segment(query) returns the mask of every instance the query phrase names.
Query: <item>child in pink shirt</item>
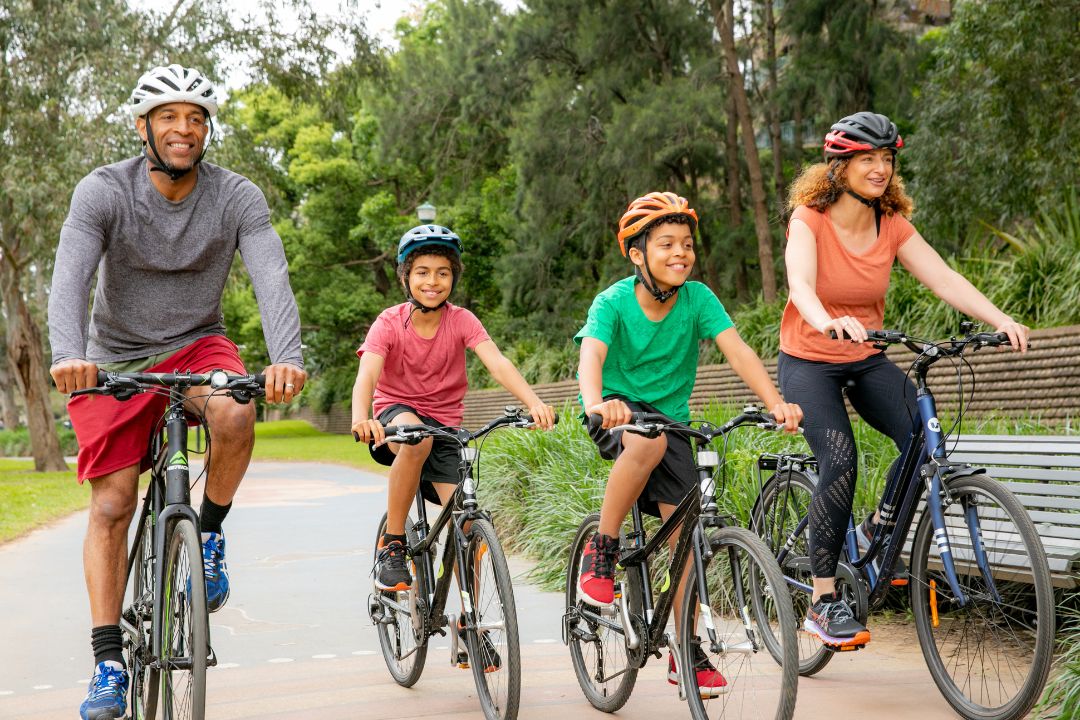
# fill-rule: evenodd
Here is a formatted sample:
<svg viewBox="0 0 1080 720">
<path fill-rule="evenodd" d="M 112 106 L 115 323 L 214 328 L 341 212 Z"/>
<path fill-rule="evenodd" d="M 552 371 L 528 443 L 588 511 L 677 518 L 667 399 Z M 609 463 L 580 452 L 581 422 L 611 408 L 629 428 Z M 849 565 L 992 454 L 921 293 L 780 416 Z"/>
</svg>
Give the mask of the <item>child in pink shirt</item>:
<svg viewBox="0 0 1080 720">
<path fill-rule="evenodd" d="M 412 582 L 405 551 L 405 522 L 409 507 L 422 480 L 424 498 L 442 504 L 451 500 L 459 480 L 459 445 L 448 439 L 428 438 L 416 445 L 384 444 L 384 425 L 425 424 L 433 426 L 459 426 L 463 417 L 463 399 L 467 389 L 465 349 L 473 350 L 497 382 L 511 392 L 528 410 L 540 428 L 549 429 L 554 425 L 554 409 L 541 401 L 509 360 L 499 350 L 474 313 L 446 302 L 462 273 L 460 238 L 448 228 L 423 224 L 404 234 L 398 246 L 398 274 L 408 301 L 384 310 L 375 320 L 357 354 L 361 358 L 352 396 L 352 431 L 369 446 L 373 458 L 390 467 L 386 530 L 379 544 L 374 582 L 380 590 L 409 590 Z"/>
</svg>

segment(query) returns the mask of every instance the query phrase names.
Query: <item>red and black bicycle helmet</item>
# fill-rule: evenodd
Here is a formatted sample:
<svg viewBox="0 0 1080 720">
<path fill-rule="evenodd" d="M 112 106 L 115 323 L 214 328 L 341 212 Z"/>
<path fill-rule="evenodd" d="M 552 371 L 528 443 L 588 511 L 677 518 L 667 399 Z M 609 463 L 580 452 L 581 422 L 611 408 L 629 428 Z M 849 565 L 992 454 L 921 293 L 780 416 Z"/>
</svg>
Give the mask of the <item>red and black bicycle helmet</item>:
<svg viewBox="0 0 1080 720">
<path fill-rule="evenodd" d="M 895 151 L 904 147 L 904 143 L 895 124 L 886 116 L 866 111 L 862 111 L 845 117 L 832 125 L 830 131 L 826 136 L 823 147 L 826 158 L 836 158 L 848 156 L 854 153 L 886 148 Z"/>
</svg>

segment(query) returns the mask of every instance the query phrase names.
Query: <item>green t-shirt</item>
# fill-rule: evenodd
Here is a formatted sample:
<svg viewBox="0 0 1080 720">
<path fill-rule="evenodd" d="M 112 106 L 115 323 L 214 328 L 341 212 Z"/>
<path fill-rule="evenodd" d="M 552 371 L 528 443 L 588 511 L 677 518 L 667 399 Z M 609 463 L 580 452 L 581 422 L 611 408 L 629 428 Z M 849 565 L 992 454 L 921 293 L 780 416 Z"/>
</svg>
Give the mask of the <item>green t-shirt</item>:
<svg viewBox="0 0 1080 720">
<path fill-rule="evenodd" d="M 673 299 L 674 305 L 663 321 L 655 322 L 647 318 L 634 293 L 636 278 L 630 277 L 617 282 L 599 294 L 591 305 L 585 325 L 573 338 L 579 346 L 583 337 L 593 337 L 609 347 L 603 368 L 602 396 L 618 395 L 633 401 L 648 403 L 675 420 L 685 422 L 690 419 L 688 403 L 695 382 L 700 340 L 712 340 L 734 324 L 722 304 L 709 287 L 699 282 L 687 282 Z"/>
</svg>

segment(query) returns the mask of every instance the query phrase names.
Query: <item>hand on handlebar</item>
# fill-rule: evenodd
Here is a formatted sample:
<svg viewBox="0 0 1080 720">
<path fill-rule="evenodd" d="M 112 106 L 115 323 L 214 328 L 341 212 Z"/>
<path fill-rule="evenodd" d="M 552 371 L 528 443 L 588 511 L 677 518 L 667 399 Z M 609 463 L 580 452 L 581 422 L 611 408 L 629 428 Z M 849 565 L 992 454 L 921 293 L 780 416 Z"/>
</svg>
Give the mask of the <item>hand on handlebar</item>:
<svg viewBox="0 0 1080 720">
<path fill-rule="evenodd" d="M 1030 328 L 1009 318 L 1006 322 L 1000 324 L 996 329 L 997 332 L 1007 334 L 1012 348 L 1021 352 L 1027 352 L 1029 341 Z"/>
<path fill-rule="evenodd" d="M 307 378 L 307 373 L 298 366 L 290 363 L 278 363 L 267 367 L 264 372 L 265 378 L 265 397 L 267 402 L 274 403 L 288 403 L 300 393 L 303 388 Z"/>
<path fill-rule="evenodd" d="M 606 430 L 619 425 L 631 424 L 632 420 L 632 412 L 628 406 L 624 401 L 617 399 L 613 399 L 593 405 L 587 409 L 586 414 L 595 414 L 601 416 L 602 420 L 601 427 Z"/>
<path fill-rule="evenodd" d="M 869 337 L 865 328 L 859 320 L 851 316 L 846 315 L 831 319 L 822 328 L 821 332 L 833 339 L 846 341 L 850 339 L 851 342 L 860 343 L 865 342 Z"/>
<path fill-rule="evenodd" d="M 50 373 L 59 392 L 63 394 L 69 394 L 75 391 L 96 387 L 98 383 L 98 369 L 95 363 L 80 359 L 68 359 L 53 365 L 50 369 Z"/>
<path fill-rule="evenodd" d="M 782 425 L 785 432 L 793 434 L 798 433 L 800 429 L 800 425 L 803 419 L 803 412 L 801 408 L 798 404 L 786 402 L 781 402 L 774 404 L 770 410 L 778 425 Z"/>
<path fill-rule="evenodd" d="M 385 431 L 383 425 L 375 419 L 369 419 L 360 421 L 353 423 L 351 428 L 353 435 L 357 442 L 362 442 L 366 444 L 373 444 L 377 446 L 385 442 Z"/>
<path fill-rule="evenodd" d="M 528 411 L 531 416 L 536 427 L 545 430 L 551 430 L 557 421 L 556 418 L 556 413 L 553 406 L 540 402 L 530 407 Z"/>
</svg>

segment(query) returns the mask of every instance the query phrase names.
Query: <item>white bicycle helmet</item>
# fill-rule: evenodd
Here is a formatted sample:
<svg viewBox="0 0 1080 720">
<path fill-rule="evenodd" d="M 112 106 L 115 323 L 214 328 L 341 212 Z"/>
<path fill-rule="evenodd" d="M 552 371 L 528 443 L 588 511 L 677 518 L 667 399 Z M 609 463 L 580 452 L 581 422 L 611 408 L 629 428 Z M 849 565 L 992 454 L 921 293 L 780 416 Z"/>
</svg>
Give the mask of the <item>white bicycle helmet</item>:
<svg viewBox="0 0 1080 720">
<path fill-rule="evenodd" d="M 204 108 L 210 117 L 215 117 L 221 100 L 213 83 L 195 68 L 185 68 L 178 64 L 154 68 L 141 76 L 131 96 L 129 106 L 134 118 L 141 117 L 154 108 L 167 103 L 178 102 L 192 103 Z"/>
</svg>

